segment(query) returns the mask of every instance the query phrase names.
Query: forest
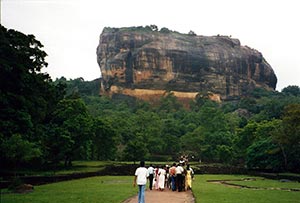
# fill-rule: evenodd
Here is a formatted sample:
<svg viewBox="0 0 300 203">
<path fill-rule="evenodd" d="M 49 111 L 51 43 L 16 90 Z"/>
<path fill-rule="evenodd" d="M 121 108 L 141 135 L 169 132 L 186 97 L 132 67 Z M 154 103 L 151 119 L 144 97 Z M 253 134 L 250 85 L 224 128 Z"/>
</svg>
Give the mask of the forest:
<svg viewBox="0 0 300 203">
<path fill-rule="evenodd" d="M 47 54 L 43 50 L 43 44 L 32 35 L 26 35 L 20 32 L 0 26 L 0 82 L 1 86 L 0 95 L 0 158 L 2 170 L 18 170 L 22 168 L 41 169 L 57 168 L 62 162 L 65 167 L 71 166 L 73 160 L 101 160 L 138 161 L 142 159 L 152 161 L 168 161 L 177 160 L 180 155 L 187 155 L 191 161 L 199 161 L 207 163 L 219 163 L 240 166 L 255 170 L 300 172 L 300 87 L 292 85 L 286 87 L 279 92 L 256 89 L 248 96 L 232 101 L 225 101 L 218 103 L 209 100 L 203 93 L 199 94 L 195 100 L 191 100 L 189 108 L 185 107 L 169 92 L 155 104 L 120 95 L 116 95 L 111 98 L 99 95 L 99 79 L 92 81 L 86 81 L 82 78 L 72 79 L 61 78 L 52 80 L 45 70 L 48 64 L 45 60 Z"/>
</svg>

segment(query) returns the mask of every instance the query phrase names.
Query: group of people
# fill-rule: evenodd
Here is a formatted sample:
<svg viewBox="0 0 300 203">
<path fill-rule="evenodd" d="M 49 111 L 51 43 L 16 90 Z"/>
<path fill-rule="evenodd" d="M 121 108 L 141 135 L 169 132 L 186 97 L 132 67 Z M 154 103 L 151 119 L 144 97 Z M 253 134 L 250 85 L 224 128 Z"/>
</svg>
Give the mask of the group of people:
<svg viewBox="0 0 300 203">
<path fill-rule="evenodd" d="M 146 187 L 147 179 L 149 179 L 149 188 L 150 190 L 154 189 L 162 191 L 166 189 L 166 188 L 171 190 L 180 192 L 185 191 L 192 189 L 192 182 L 194 174 L 194 171 L 186 161 L 181 158 L 178 164 L 174 163 L 170 167 L 169 165 L 159 166 L 154 166 L 151 164 L 147 169 L 145 166 L 145 162 L 143 161 L 140 162 L 140 167 L 136 169 L 135 174 L 134 182 L 134 186 L 139 185 L 139 193 L 138 195 L 139 203 L 144 203 L 144 192 Z"/>
<path fill-rule="evenodd" d="M 149 188 L 150 190 L 154 189 L 162 191 L 166 188 L 168 189 L 172 189 L 172 191 L 176 191 L 180 192 L 184 190 L 188 190 L 192 188 L 192 180 L 194 173 L 192 169 L 189 165 L 190 164 L 185 165 L 185 163 L 173 163 L 171 167 L 167 165 L 158 167 L 160 166 L 154 167 L 151 163 L 150 165 L 147 170 L 148 170 L 149 177 Z"/>
</svg>

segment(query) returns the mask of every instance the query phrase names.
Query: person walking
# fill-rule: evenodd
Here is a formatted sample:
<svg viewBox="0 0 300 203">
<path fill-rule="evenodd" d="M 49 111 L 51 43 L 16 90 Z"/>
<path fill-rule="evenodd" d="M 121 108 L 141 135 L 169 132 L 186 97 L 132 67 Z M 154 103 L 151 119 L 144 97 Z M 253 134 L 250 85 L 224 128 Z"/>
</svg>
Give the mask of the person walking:
<svg viewBox="0 0 300 203">
<path fill-rule="evenodd" d="M 159 188 L 159 173 L 158 175 L 159 168 L 157 165 L 154 170 L 155 183 L 154 186 L 155 184 L 155 189 L 158 190 Z"/>
<path fill-rule="evenodd" d="M 149 176 L 149 174 L 147 168 L 145 168 L 145 162 L 143 161 L 140 162 L 140 167 L 136 169 L 135 174 L 133 186 L 135 187 L 137 184 L 139 188 L 138 195 L 138 203 L 145 203 L 145 191 L 147 180 L 147 179 Z"/>
<path fill-rule="evenodd" d="M 169 173 L 171 180 L 171 185 L 172 191 L 176 191 L 176 163 L 173 163 L 172 167 L 169 169 Z"/>
<path fill-rule="evenodd" d="M 153 186 L 154 173 L 154 169 L 152 164 L 151 163 L 149 167 L 148 167 L 149 181 L 149 189 L 152 190 Z"/>
<path fill-rule="evenodd" d="M 194 173 L 192 169 L 192 167 L 191 169 L 189 163 L 186 168 L 186 172 L 185 187 L 186 192 L 188 189 L 192 189 L 192 174 Z"/>
<path fill-rule="evenodd" d="M 166 171 L 162 165 L 161 169 L 160 167 L 158 172 L 159 178 L 159 182 L 158 186 L 160 191 L 163 191 L 165 187 L 165 183 Z"/>
<path fill-rule="evenodd" d="M 181 192 L 183 189 L 183 175 L 182 175 L 184 171 L 184 170 L 181 163 L 180 162 L 176 168 L 176 180 L 178 191 L 179 192 Z"/>
</svg>

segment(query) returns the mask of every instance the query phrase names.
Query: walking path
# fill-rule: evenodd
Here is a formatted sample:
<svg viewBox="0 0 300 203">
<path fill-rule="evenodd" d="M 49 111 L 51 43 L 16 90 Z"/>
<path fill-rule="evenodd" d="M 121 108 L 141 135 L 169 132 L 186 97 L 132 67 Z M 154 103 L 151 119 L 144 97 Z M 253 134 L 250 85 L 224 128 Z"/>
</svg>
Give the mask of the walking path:
<svg viewBox="0 0 300 203">
<path fill-rule="evenodd" d="M 145 195 L 145 202 L 150 203 L 170 203 L 168 202 L 177 203 L 195 203 L 195 200 L 193 195 L 191 191 L 190 190 L 188 191 L 178 192 L 176 191 L 172 192 L 171 190 L 167 189 L 163 191 L 153 190 L 146 190 Z M 137 195 L 124 201 L 123 203 L 136 203 L 138 202 L 138 198 Z"/>
</svg>

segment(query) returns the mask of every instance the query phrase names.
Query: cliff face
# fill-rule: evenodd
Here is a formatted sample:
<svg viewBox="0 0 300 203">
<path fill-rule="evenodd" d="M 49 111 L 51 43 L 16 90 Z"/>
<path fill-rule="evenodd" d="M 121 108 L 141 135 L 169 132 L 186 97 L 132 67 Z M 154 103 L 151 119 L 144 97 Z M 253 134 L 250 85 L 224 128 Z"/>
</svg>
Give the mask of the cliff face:
<svg viewBox="0 0 300 203">
<path fill-rule="evenodd" d="M 161 92 L 172 91 L 183 98 L 188 97 L 193 97 L 199 92 L 209 92 L 214 95 L 218 95 L 220 99 L 229 99 L 239 97 L 245 95 L 254 88 L 260 87 L 272 90 L 276 87 L 277 79 L 272 68 L 263 57 L 261 53 L 246 46 L 241 46 L 238 39 L 233 39 L 227 36 L 210 36 L 212 37 L 191 35 L 168 31 L 153 31 L 149 28 L 137 27 L 130 28 L 105 28 L 100 37 L 100 41 L 97 50 L 97 60 L 102 72 L 103 86 L 103 91 L 109 94 L 114 93 L 119 93 L 131 95 L 141 98 L 157 94 L 161 96 Z"/>
</svg>

